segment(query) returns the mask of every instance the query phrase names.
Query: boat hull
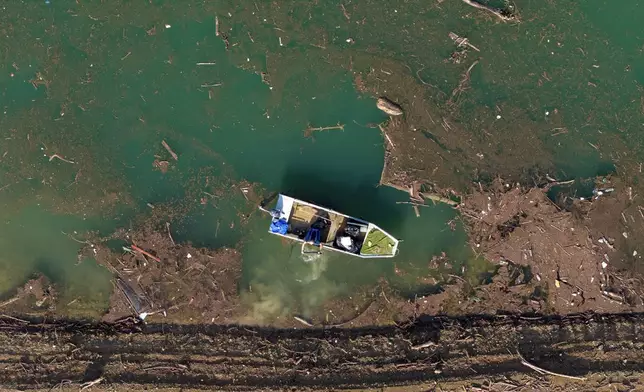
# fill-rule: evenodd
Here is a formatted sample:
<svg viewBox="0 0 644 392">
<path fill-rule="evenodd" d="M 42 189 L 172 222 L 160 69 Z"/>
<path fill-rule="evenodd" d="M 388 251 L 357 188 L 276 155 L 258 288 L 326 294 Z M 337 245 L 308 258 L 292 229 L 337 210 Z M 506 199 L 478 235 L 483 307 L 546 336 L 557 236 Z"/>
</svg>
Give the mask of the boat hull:
<svg viewBox="0 0 644 392">
<path fill-rule="evenodd" d="M 305 247 L 317 247 L 319 251 L 328 250 L 361 258 L 390 258 L 395 257 L 398 251 L 399 240 L 394 237 L 373 223 L 335 211 L 331 209 L 288 196 L 279 194 L 273 209 L 269 211 L 273 217 L 269 232 L 287 239 L 302 243 L 302 253 L 316 253 L 314 252 L 305 252 Z"/>
</svg>

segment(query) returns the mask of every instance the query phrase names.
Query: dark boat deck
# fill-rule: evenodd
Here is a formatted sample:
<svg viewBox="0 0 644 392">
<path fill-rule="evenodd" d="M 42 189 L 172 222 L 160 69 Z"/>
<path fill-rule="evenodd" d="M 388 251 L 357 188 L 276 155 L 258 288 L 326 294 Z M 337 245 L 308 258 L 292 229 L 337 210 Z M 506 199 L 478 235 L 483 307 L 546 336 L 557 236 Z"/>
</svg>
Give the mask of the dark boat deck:
<svg viewBox="0 0 644 392">
<path fill-rule="evenodd" d="M 328 212 L 328 211 L 308 205 L 306 205 L 295 202 L 291 214 L 289 221 L 290 227 L 289 232 L 296 235 L 301 238 L 305 236 L 307 231 L 311 228 L 313 224 L 321 220 L 324 222 L 321 232 L 321 242 L 328 244 L 332 243 L 339 231 L 345 227 L 347 219 L 345 216 Z"/>
</svg>

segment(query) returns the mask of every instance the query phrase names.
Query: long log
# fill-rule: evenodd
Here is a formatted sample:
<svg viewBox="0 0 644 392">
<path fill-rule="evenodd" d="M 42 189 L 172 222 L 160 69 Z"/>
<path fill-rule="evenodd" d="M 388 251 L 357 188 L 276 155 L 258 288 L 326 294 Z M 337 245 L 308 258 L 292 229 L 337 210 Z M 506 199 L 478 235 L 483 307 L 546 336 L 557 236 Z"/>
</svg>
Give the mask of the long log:
<svg viewBox="0 0 644 392">
<path fill-rule="evenodd" d="M 338 124 L 334 126 L 316 127 L 309 127 L 304 130 L 307 132 L 319 131 L 336 130 L 340 130 L 344 131 L 344 124 L 339 124 L 338 122 Z"/>
<path fill-rule="evenodd" d="M 162 261 L 157 257 L 142 249 L 136 245 L 132 243 L 131 247 L 133 250 L 138 252 L 146 256 L 147 256 L 156 261 L 158 262 Z"/>
<path fill-rule="evenodd" d="M 438 195 L 426 193 L 421 192 L 420 195 L 427 199 L 429 199 L 438 202 L 444 203 L 455 207 L 459 205 L 459 203 L 455 201 Z"/>
<path fill-rule="evenodd" d="M 511 21 L 516 19 L 516 17 L 512 15 L 510 16 L 505 15 L 498 9 L 485 5 L 479 3 L 475 1 L 469 0 L 463 0 L 463 2 L 473 7 L 487 11 L 493 14 L 499 18 L 504 21 Z"/>
<path fill-rule="evenodd" d="M 163 146 L 170 154 L 175 161 L 178 161 L 178 156 L 170 147 L 166 142 L 165 140 L 162 140 L 162 144 Z"/>
<path fill-rule="evenodd" d="M 585 381 L 587 378 L 583 377 L 572 376 L 564 374 L 558 373 L 544 369 L 533 364 L 529 362 L 517 351 L 517 355 L 518 355 L 520 359 L 522 364 L 542 374 L 548 374 L 553 376 L 557 376 L 574 380 Z"/>
</svg>

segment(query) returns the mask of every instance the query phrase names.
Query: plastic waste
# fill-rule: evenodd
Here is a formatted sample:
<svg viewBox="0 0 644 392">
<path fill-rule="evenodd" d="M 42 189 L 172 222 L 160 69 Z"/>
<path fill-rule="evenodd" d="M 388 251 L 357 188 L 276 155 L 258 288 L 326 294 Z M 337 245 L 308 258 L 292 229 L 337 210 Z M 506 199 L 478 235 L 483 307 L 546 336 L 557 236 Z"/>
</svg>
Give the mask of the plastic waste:
<svg viewBox="0 0 644 392">
<path fill-rule="evenodd" d="M 602 196 L 609 193 L 613 192 L 616 189 L 612 188 L 604 188 L 602 189 L 598 188 L 594 188 L 592 192 L 594 196 L 594 199 L 597 199 Z"/>
</svg>

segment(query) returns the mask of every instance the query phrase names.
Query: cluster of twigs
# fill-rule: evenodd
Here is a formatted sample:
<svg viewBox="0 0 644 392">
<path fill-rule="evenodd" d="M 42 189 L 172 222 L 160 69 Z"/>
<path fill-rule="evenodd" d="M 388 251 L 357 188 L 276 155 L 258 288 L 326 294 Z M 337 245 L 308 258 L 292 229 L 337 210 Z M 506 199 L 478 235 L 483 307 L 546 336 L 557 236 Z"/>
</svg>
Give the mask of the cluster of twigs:
<svg viewBox="0 0 644 392">
<path fill-rule="evenodd" d="M 458 86 L 453 90 L 450 98 L 447 103 L 448 107 L 453 107 L 457 103 L 459 99 L 461 94 L 465 91 L 470 88 L 470 75 L 473 68 L 478 64 L 479 60 L 477 58 L 470 66 L 462 76 Z"/>
</svg>

